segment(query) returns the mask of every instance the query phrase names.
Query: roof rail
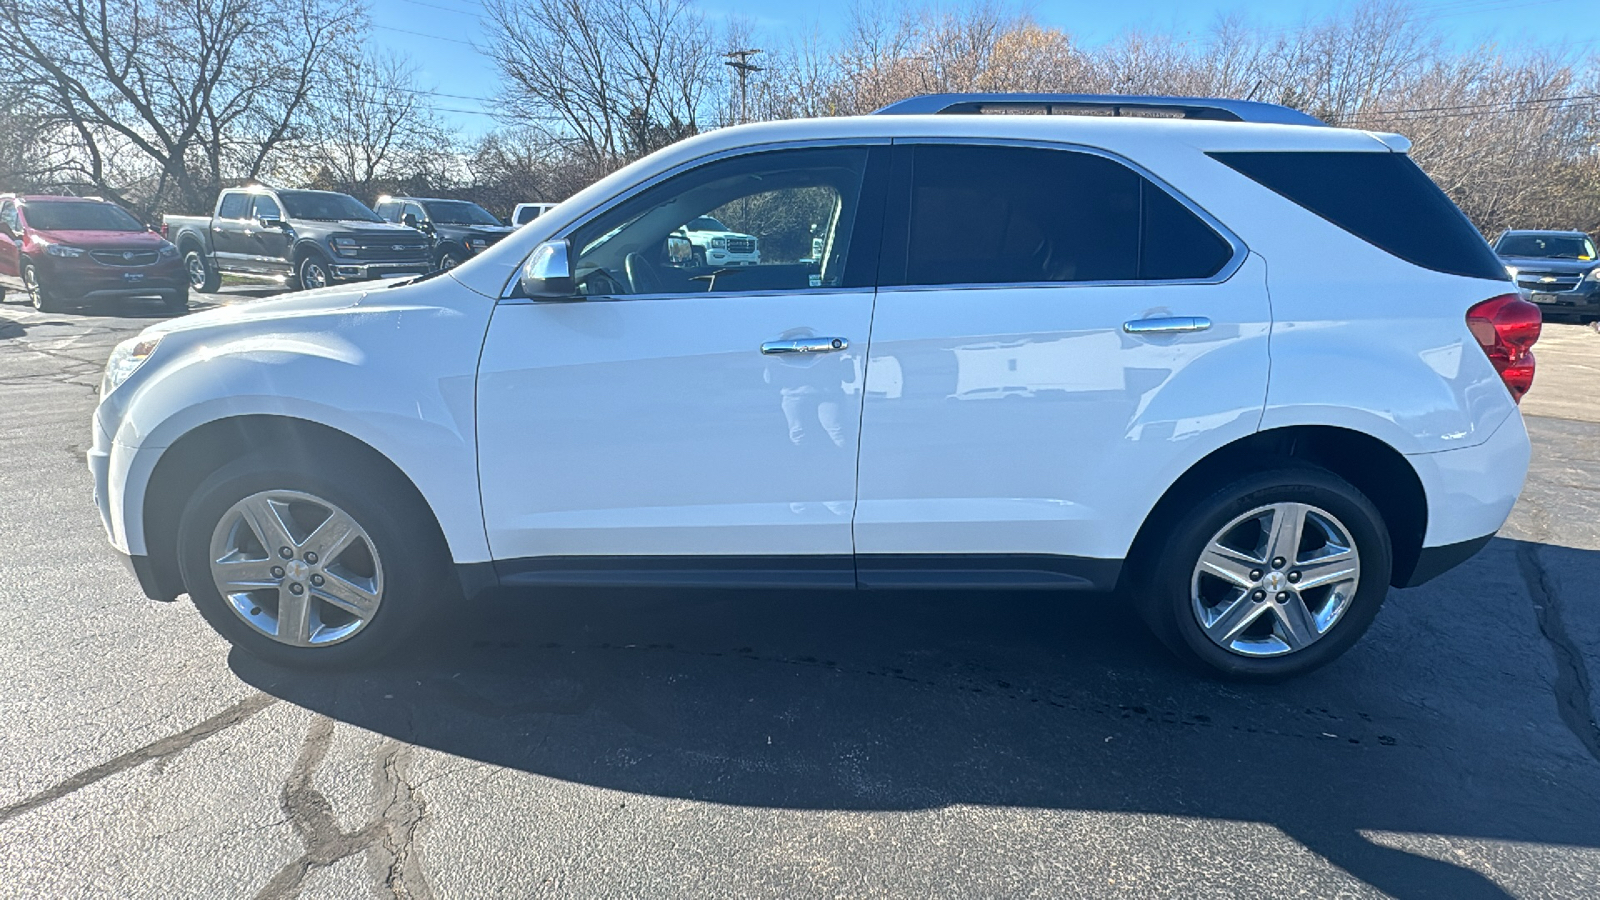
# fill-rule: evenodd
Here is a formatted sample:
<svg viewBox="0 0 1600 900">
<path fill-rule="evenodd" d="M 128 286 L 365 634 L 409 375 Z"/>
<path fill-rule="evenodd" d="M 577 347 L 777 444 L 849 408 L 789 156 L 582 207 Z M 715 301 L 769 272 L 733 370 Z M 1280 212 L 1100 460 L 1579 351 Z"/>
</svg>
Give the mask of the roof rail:
<svg viewBox="0 0 1600 900">
<path fill-rule="evenodd" d="M 874 114 L 978 114 L 987 112 L 1032 111 L 1053 114 L 1071 114 L 1109 116 L 1147 115 L 1202 120 L 1325 126 L 1324 122 L 1308 114 L 1281 105 L 1244 100 L 1150 96 L 1040 93 L 949 93 L 917 96 L 878 109 Z"/>
</svg>

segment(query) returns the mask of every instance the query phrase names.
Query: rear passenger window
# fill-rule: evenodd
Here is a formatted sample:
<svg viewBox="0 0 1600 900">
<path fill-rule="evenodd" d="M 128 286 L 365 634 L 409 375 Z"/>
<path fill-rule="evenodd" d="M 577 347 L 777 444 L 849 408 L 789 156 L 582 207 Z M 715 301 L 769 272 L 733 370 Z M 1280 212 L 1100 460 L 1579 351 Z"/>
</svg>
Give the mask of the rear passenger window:
<svg viewBox="0 0 1600 900">
<path fill-rule="evenodd" d="M 249 208 L 249 196 L 241 193 L 225 195 L 217 214 L 219 218 L 230 219 L 242 219 L 247 217 Z"/>
<path fill-rule="evenodd" d="M 1229 244 L 1184 205 L 1125 165 L 1104 157 L 1072 151 L 1016 147 L 918 145 L 914 150 L 906 284 L 987 284 L 1202 279 L 1217 274 L 1233 255 Z"/>
<path fill-rule="evenodd" d="M 1348 232 L 1401 259 L 1443 273 L 1505 281 L 1505 269 L 1476 229 L 1452 202 L 1407 155 L 1389 152 L 1216 152 L 1208 155 Z"/>
</svg>

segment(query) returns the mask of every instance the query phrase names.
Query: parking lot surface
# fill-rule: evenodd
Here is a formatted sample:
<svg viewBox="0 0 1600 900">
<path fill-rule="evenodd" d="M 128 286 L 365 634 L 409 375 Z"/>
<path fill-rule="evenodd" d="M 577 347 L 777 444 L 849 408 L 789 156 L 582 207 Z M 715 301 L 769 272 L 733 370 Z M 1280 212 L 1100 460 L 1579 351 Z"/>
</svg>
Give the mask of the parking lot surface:
<svg viewBox="0 0 1600 900">
<path fill-rule="evenodd" d="M 1291 683 L 1263 687 L 1219 683 L 1178 667 L 1115 599 L 1048 595 L 683 592 L 575 592 L 496 600 L 451 612 L 417 655 L 364 673 L 294 675 L 231 652 L 186 602 L 149 602 L 105 546 L 83 458 L 102 364 L 111 347 L 159 315 L 156 303 L 45 315 L 13 302 L 0 311 L 0 824 L 0 895 L 11 897 L 1039 896 L 1593 897 L 1600 882 L 1600 741 L 1594 685 L 1600 654 L 1600 333 L 1579 325 L 1548 325 L 1535 386 L 1524 406 L 1536 451 L 1528 486 L 1506 529 L 1481 555 L 1423 588 L 1394 592 L 1366 639 L 1336 664 Z M 233 291 L 194 304 L 249 302 L 252 293 Z"/>
</svg>

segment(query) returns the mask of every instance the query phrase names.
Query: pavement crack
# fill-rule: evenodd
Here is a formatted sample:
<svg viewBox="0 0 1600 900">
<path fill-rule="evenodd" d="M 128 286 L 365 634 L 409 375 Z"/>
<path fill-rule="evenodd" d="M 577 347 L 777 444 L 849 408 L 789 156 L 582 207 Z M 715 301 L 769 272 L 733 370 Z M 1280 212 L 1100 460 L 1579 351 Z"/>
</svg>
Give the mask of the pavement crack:
<svg viewBox="0 0 1600 900">
<path fill-rule="evenodd" d="M 1563 603 L 1543 564 L 1536 545 L 1524 543 L 1517 548 L 1518 565 L 1532 600 L 1539 629 L 1552 649 L 1557 675 L 1553 689 L 1560 717 L 1596 761 L 1600 763 L 1600 725 L 1595 718 L 1593 688 L 1581 650 L 1568 633 L 1563 616 Z"/>
<path fill-rule="evenodd" d="M 331 718 L 316 716 L 311 725 L 297 761 L 281 792 L 280 805 L 304 846 L 303 853 L 280 869 L 256 895 L 259 900 L 276 900 L 298 896 L 309 873 L 365 851 L 382 877 L 382 887 L 399 900 L 434 900 L 413 841 L 426 816 L 426 807 L 407 778 L 413 748 L 395 741 L 386 741 L 375 756 L 375 786 L 380 804 L 375 819 L 351 832 L 341 831 L 330 801 L 313 786 L 314 775 L 332 745 L 335 723 Z"/>
<path fill-rule="evenodd" d="M 148 762 L 167 759 L 205 739 L 243 722 L 276 702 L 278 698 L 258 692 L 190 728 L 141 747 L 85 770 L 47 789 L 16 803 L 0 808 L 0 824 L 72 794 L 95 783 Z"/>
</svg>

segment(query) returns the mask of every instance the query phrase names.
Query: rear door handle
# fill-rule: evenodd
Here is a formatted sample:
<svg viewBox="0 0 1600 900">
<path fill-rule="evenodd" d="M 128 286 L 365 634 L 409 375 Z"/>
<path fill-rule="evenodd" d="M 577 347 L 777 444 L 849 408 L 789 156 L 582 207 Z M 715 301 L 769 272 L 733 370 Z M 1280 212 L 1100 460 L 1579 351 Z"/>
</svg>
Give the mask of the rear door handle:
<svg viewBox="0 0 1600 900">
<path fill-rule="evenodd" d="M 822 337 L 791 340 L 770 341 L 762 344 L 760 349 L 763 354 L 770 355 L 838 352 L 849 347 L 848 339 L 836 337 Z"/>
<path fill-rule="evenodd" d="M 1124 323 L 1122 327 L 1125 333 L 1139 335 L 1202 332 L 1213 326 L 1211 320 L 1206 317 L 1197 317 L 1179 316 L 1177 317 L 1159 317 L 1131 320 Z"/>
</svg>

